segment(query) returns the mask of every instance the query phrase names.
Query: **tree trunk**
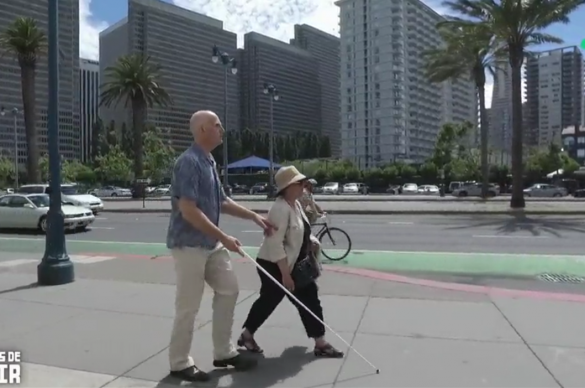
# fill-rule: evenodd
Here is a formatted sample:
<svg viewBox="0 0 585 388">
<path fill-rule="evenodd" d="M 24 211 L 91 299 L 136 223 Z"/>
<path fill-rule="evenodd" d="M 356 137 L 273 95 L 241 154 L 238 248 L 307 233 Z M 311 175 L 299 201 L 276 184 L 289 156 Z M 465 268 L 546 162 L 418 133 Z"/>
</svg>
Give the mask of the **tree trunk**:
<svg viewBox="0 0 585 388">
<path fill-rule="evenodd" d="M 482 183 L 482 189 L 481 193 L 483 199 L 488 197 L 489 175 L 488 145 L 489 139 L 488 141 L 489 126 L 488 117 L 485 102 L 485 83 L 478 85 L 478 89 L 480 108 L 480 121 L 481 125 L 480 130 L 481 165 Z"/>
<path fill-rule="evenodd" d="M 146 107 L 143 100 L 137 98 L 132 101 L 132 121 L 133 129 L 132 127 L 133 134 L 134 168 L 134 179 L 142 179 L 144 171 L 143 136 L 145 124 Z"/>
<path fill-rule="evenodd" d="M 510 46 L 510 60 L 512 79 L 512 146 L 511 150 L 512 154 L 512 184 L 513 186 L 510 204 L 510 208 L 525 208 L 525 201 L 523 191 L 523 141 L 522 100 L 521 77 L 521 68 L 523 60 L 523 51 Z"/>
<path fill-rule="evenodd" d="M 36 123 L 36 94 L 35 83 L 36 71 L 35 66 L 21 65 L 21 87 L 24 115 L 24 119 L 27 147 L 27 171 L 28 183 L 41 183 L 41 179 L 39 171 L 39 150 Z"/>
</svg>

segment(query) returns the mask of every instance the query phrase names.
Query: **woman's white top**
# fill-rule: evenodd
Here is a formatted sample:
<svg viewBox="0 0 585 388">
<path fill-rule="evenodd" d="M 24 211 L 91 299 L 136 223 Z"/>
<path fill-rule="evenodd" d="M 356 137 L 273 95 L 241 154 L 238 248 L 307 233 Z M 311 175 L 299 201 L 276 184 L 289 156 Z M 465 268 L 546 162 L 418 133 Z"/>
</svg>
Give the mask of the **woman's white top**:
<svg viewBox="0 0 585 388">
<path fill-rule="evenodd" d="M 274 202 L 268 213 L 268 220 L 277 228 L 271 236 L 265 236 L 258 253 L 258 258 L 273 262 L 277 262 L 286 258 L 288 264 L 291 271 L 299 256 L 301 248 L 303 244 L 304 232 L 303 220 L 308 223 L 308 221 L 297 200 L 294 207 L 290 206 L 288 202 L 279 196 Z M 313 243 L 318 242 L 316 238 L 311 235 L 311 239 Z"/>
</svg>

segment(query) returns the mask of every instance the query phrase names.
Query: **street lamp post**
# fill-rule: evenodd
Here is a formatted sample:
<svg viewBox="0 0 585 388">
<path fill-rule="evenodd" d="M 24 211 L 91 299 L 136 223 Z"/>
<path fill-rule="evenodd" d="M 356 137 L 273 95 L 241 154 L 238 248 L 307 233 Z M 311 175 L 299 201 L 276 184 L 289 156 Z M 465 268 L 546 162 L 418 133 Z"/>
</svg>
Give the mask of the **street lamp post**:
<svg viewBox="0 0 585 388">
<path fill-rule="evenodd" d="M 269 83 L 265 83 L 263 90 L 264 94 L 269 95 L 270 105 L 269 103 L 270 110 L 269 114 L 270 114 L 269 150 L 269 189 L 268 194 L 269 198 L 273 198 L 275 193 L 274 186 L 274 136 L 273 113 L 273 107 L 274 101 L 279 101 L 279 94 L 277 89 L 274 85 Z"/>
<path fill-rule="evenodd" d="M 18 151 L 18 144 L 19 146 L 18 137 L 18 116 L 20 112 L 18 108 L 14 107 L 11 112 L 13 116 L 13 125 L 14 147 L 14 160 L 15 182 L 15 190 L 17 190 L 19 186 L 19 174 Z M 6 112 L 4 107 L 0 107 L 0 115 L 5 117 Z"/>
<path fill-rule="evenodd" d="M 226 52 L 221 51 L 218 47 L 214 45 L 212 51 L 212 63 L 221 63 L 224 67 L 224 101 L 223 124 L 225 132 L 223 144 L 223 184 L 226 195 L 231 196 L 231 191 L 229 186 L 228 173 L 228 137 L 227 133 L 228 129 L 228 73 L 235 75 L 237 74 L 237 61 Z"/>
<path fill-rule="evenodd" d="M 48 75 L 49 82 L 48 93 L 48 141 L 50 181 L 50 204 L 47 216 L 46 243 L 45 252 L 41 262 L 37 268 L 37 276 L 39 285 L 59 285 L 74 282 L 74 268 L 66 250 L 64 230 L 64 220 L 61 205 L 61 179 L 60 175 L 61 161 L 59 153 L 59 102 L 59 58 L 58 35 L 58 0 L 48 0 Z"/>
</svg>

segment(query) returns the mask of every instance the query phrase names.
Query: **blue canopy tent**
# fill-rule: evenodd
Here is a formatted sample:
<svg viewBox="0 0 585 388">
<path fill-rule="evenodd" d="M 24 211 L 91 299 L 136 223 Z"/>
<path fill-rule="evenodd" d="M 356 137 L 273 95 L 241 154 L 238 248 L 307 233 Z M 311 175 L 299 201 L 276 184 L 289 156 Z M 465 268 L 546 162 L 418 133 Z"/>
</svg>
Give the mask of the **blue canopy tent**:
<svg viewBox="0 0 585 388">
<path fill-rule="evenodd" d="M 232 170 L 241 169 L 258 169 L 262 170 L 270 168 L 270 164 L 269 160 L 263 159 L 255 156 L 251 156 L 244 159 L 228 164 L 228 171 Z M 273 165 L 274 169 L 279 169 L 281 166 L 275 163 Z"/>
</svg>

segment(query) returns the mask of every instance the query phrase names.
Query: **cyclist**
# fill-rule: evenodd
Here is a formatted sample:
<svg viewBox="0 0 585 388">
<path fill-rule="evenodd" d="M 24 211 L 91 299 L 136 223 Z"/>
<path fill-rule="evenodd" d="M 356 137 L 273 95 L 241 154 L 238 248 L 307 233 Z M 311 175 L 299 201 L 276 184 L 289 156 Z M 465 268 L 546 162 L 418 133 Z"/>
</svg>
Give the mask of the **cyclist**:
<svg viewBox="0 0 585 388">
<path fill-rule="evenodd" d="M 300 200 L 301 205 L 308 219 L 311 224 L 315 223 L 315 221 L 325 213 L 316 203 L 314 199 L 313 194 L 314 187 L 318 182 L 314 179 L 308 179 L 304 189 L 304 193 Z"/>
</svg>

